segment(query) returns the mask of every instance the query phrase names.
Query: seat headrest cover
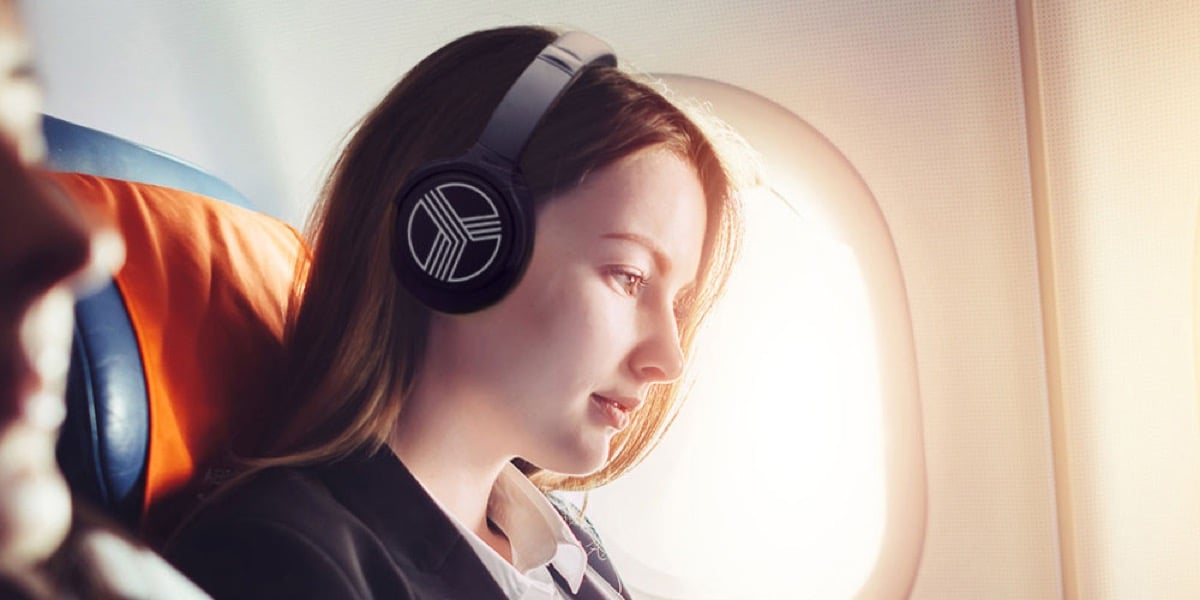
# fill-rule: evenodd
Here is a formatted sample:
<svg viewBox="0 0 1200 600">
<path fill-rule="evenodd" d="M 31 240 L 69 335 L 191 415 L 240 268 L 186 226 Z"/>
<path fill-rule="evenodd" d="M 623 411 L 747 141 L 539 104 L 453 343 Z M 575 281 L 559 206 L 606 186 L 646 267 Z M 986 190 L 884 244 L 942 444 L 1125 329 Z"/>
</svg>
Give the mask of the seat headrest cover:
<svg viewBox="0 0 1200 600">
<path fill-rule="evenodd" d="M 150 419 L 149 453 L 146 471 L 143 532 L 152 544 L 162 540 L 181 517 L 195 506 L 206 470 L 226 463 L 231 433 L 252 435 L 260 415 L 273 412 L 264 404 L 272 398 L 281 365 L 283 331 L 295 268 L 305 246 L 295 229 L 273 218 L 217 200 L 173 189 L 73 173 L 49 174 L 67 193 L 104 211 L 117 224 L 126 243 L 126 263 L 114 278 L 124 300 L 142 357 Z"/>
</svg>

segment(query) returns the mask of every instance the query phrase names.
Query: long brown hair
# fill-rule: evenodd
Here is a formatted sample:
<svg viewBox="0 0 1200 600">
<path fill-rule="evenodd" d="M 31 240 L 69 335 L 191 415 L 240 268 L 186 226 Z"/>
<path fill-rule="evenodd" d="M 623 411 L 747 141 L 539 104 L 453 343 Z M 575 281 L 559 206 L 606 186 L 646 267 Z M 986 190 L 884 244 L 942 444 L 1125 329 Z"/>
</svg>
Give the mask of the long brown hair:
<svg viewBox="0 0 1200 600">
<path fill-rule="evenodd" d="M 430 55 L 413 68 L 362 121 L 336 163 L 310 222 L 312 257 L 298 272 L 298 307 L 289 322 L 285 381 L 279 405 L 287 414 L 259 457 L 258 465 L 307 464 L 332 461 L 359 450 L 377 451 L 385 442 L 421 369 L 429 331 L 431 312 L 396 282 L 391 263 L 396 195 L 409 174 L 423 162 L 462 154 L 476 139 L 503 94 L 540 50 L 558 36 L 553 31 L 532 27 L 511 27 L 478 32 L 459 38 Z M 677 106 L 645 82 L 613 67 L 588 68 L 535 130 L 522 156 L 520 165 L 537 207 L 579 183 L 586 174 L 648 147 L 667 148 L 694 166 L 704 188 L 708 207 L 708 223 L 699 280 L 692 295 L 680 301 L 679 324 L 684 356 L 689 356 L 698 325 L 723 286 L 737 246 L 740 219 L 729 172 L 705 132 Z M 533 479 L 545 489 L 583 489 L 604 483 L 635 465 L 657 441 L 675 413 L 680 383 L 655 386 L 627 429 L 613 437 L 609 463 L 600 471 L 583 478 L 540 472 Z"/>
</svg>

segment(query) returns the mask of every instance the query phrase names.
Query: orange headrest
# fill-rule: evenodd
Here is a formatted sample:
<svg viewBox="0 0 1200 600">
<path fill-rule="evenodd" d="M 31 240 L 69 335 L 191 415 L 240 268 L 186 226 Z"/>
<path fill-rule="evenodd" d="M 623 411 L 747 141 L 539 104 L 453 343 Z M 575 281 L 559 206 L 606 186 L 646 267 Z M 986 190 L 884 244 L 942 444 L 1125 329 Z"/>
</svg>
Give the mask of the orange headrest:
<svg viewBox="0 0 1200 600">
<path fill-rule="evenodd" d="M 142 532 L 152 544 L 160 542 L 196 504 L 210 474 L 229 466 L 231 436 L 251 436 L 261 427 L 278 380 L 282 357 L 282 338 L 295 268 L 305 247 L 296 229 L 271 217 L 199 195 L 156 186 L 72 173 L 51 173 L 52 178 L 76 199 L 92 204 L 113 218 L 125 239 L 128 258 L 114 279 L 126 305 L 141 353 L 149 403 L 150 426 Z"/>
</svg>

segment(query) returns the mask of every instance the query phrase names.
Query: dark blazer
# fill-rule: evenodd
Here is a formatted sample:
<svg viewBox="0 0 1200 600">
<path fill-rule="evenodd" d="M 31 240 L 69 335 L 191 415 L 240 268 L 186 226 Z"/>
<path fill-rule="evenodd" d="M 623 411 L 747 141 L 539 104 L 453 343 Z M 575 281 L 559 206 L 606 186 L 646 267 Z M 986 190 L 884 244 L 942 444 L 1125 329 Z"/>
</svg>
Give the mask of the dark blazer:
<svg viewBox="0 0 1200 600">
<path fill-rule="evenodd" d="M 264 471 L 210 503 L 170 541 L 166 557 L 216 599 L 313 598 L 503 600 L 505 596 L 467 541 L 392 452 L 385 447 L 373 456 L 359 455 L 333 464 L 299 468 L 275 468 Z M 626 592 L 589 528 L 567 515 L 563 516 L 588 553 L 589 564 L 628 599 Z M 587 577 L 575 598 L 588 599 L 603 597 Z M 562 580 L 550 567 L 557 582 Z"/>
</svg>

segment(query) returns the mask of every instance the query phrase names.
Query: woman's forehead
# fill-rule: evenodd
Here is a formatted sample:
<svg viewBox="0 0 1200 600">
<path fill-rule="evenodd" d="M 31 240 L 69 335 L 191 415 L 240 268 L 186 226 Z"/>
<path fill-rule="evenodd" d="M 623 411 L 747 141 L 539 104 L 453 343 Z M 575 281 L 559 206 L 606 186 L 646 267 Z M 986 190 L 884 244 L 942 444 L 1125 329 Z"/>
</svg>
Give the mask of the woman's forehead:
<svg viewBox="0 0 1200 600">
<path fill-rule="evenodd" d="M 704 198 L 699 179 L 693 166 L 674 153 L 664 149 L 646 149 L 633 154 L 588 174 L 578 186 L 565 194 L 583 202 L 576 202 L 578 212 L 585 213 L 596 219 L 632 220 L 655 216 L 661 212 L 686 211 L 694 204 L 698 210 L 703 211 Z"/>
<path fill-rule="evenodd" d="M 592 172 L 578 187 L 565 193 L 546 207 L 555 214 L 552 225 L 570 230 L 569 234 L 597 241 L 641 238 L 660 250 L 671 262 L 683 265 L 698 264 L 706 223 L 706 209 L 703 189 L 693 167 L 674 153 L 659 148 L 636 153 L 603 169 Z"/>
</svg>

